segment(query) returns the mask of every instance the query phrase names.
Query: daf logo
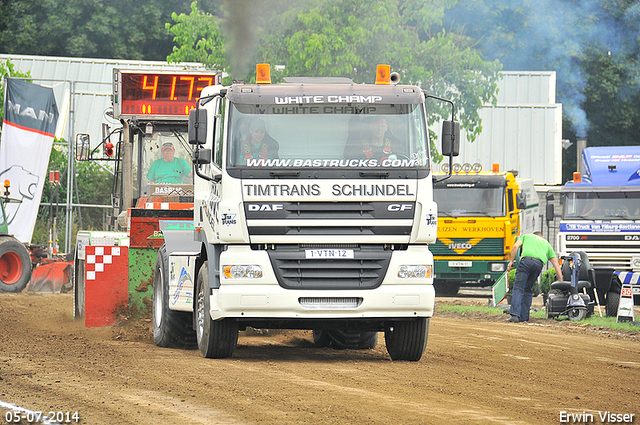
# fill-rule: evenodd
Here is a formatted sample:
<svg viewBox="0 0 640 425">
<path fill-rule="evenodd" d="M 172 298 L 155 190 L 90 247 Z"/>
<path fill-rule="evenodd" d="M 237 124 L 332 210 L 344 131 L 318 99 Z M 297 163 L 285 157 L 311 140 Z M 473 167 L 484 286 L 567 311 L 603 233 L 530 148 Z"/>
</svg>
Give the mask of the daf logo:
<svg viewBox="0 0 640 425">
<path fill-rule="evenodd" d="M 456 250 L 461 249 L 468 250 L 472 248 L 472 244 L 468 243 L 450 243 L 449 242 L 448 247 L 450 250 Z"/>
<path fill-rule="evenodd" d="M 279 210 L 283 210 L 283 204 L 249 204 L 248 206 L 248 210 L 254 212 L 260 211 L 261 212 L 265 211 L 268 212 L 274 212 Z"/>
<path fill-rule="evenodd" d="M 638 241 L 640 240 L 640 236 L 636 235 L 625 235 L 624 240 L 627 241 Z"/>
<path fill-rule="evenodd" d="M 412 209 L 413 205 L 411 204 L 390 204 L 387 209 L 392 212 L 396 212 L 400 211 L 400 212 L 404 211 L 408 211 Z"/>
</svg>

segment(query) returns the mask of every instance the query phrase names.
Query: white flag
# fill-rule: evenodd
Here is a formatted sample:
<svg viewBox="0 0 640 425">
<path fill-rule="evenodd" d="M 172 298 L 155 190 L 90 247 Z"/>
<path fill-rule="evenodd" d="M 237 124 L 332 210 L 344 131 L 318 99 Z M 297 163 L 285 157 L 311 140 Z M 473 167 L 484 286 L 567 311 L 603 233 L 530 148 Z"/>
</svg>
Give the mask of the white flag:
<svg viewBox="0 0 640 425">
<path fill-rule="evenodd" d="M 4 116 L 0 146 L 0 185 L 6 180 L 11 181 L 10 198 L 19 200 L 19 203 L 9 203 L 5 206 L 9 230 L 21 242 L 30 243 L 32 237 L 45 180 L 58 117 L 58 113 L 53 90 L 15 78 L 7 78 L 4 108 Z"/>
</svg>

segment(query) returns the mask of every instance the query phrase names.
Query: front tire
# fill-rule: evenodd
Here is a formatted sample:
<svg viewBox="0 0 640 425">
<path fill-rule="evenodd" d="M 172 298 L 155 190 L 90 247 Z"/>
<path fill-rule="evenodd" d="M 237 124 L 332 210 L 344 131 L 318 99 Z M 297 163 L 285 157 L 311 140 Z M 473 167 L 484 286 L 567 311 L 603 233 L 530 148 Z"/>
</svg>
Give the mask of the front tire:
<svg viewBox="0 0 640 425">
<path fill-rule="evenodd" d="M 0 236 L 0 291 L 4 292 L 15 293 L 22 292 L 27 285 L 31 278 L 32 265 L 29 253 L 23 244 L 11 236 Z"/>
<path fill-rule="evenodd" d="M 163 244 L 157 254 L 154 272 L 153 303 L 153 332 L 155 344 L 161 347 L 188 348 L 194 348 L 196 345 L 196 337 L 192 322 L 192 314 L 187 312 L 177 311 L 169 309 L 169 271 L 168 267 L 169 263 L 165 245 Z"/>
<path fill-rule="evenodd" d="M 426 347 L 429 323 L 429 318 L 420 318 L 418 319 L 395 322 L 385 330 L 385 342 L 388 353 L 393 360 L 419 361 Z"/>
<path fill-rule="evenodd" d="M 227 318 L 215 321 L 211 317 L 210 310 L 210 298 L 208 261 L 202 265 L 198 274 L 197 284 L 196 307 L 196 328 L 197 343 L 202 355 L 206 358 L 226 358 L 232 356 L 237 344 L 239 329 L 238 323 L 235 319 Z"/>
</svg>

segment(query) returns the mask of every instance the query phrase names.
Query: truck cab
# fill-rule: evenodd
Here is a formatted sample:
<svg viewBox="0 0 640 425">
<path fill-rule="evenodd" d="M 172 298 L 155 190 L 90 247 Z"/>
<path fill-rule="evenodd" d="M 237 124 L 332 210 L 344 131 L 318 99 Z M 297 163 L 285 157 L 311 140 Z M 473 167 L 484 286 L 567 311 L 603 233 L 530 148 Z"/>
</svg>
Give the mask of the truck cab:
<svg viewBox="0 0 640 425">
<path fill-rule="evenodd" d="M 619 295 L 622 283 L 633 284 L 633 295 L 640 296 L 640 203 L 640 147 L 633 146 L 623 147 L 589 147 L 584 150 L 582 156 L 582 173 L 574 172 L 574 179 L 563 186 L 561 190 L 563 208 L 558 237 L 558 246 L 561 256 L 577 250 L 586 252 L 596 273 L 596 286 L 600 300 L 604 300 L 608 316 L 617 316 Z"/>
<path fill-rule="evenodd" d="M 166 255 L 158 259 L 156 276 L 165 276 L 153 286 L 163 288 L 164 294 L 154 293 L 155 339 L 158 345 L 170 345 L 181 332 L 167 324 L 181 312 L 192 313 L 198 345 L 204 357 L 229 357 L 233 352 L 239 330 L 247 327 L 376 332 L 384 332 L 388 351 L 393 360 L 418 360 L 423 354 L 434 305 L 433 260 L 428 246 L 436 240 L 437 212 L 432 193 L 432 174 L 424 92 L 418 87 L 392 84 L 386 71 L 386 80 L 379 84 L 355 84 L 347 79 L 319 79 L 297 78 L 273 85 L 268 78 L 255 84 L 235 84 L 229 87 L 210 87 L 204 90 L 198 108 L 190 117 L 190 142 L 195 144 L 194 222 L 192 231 L 164 229 Z M 455 141 L 449 149 L 456 150 L 460 124 L 447 122 L 451 132 L 442 137 Z M 266 75 L 258 68 L 258 77 Z"/>
<path fill-rule="evenodd" d="M 454 174 L 448 179 L 443 172 L 435 174 L 434 198 L 438 204 L 438 239 L 432 247 L 435 265 L 435 282 L 436 292 L 440 295 L 456 295 L 461 286 L 490 287 L 505 271 L 510 258 L 510 252 L 517 237 L 524 233 L 534 232 L 538 211 L 538 199 L 531 179 L 518 179 L 515 172 L 500 172 L 497 163 L 491 172 L 481 171 L 481 164 L 454 164 Z"/>
</svg>

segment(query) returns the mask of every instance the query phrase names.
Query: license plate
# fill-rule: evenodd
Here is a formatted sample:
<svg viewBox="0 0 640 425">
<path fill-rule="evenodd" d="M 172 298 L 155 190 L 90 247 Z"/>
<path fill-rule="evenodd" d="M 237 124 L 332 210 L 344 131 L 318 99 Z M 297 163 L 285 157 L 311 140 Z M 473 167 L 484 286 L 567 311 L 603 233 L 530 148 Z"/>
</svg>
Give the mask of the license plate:
<svg viewBox="0 0 640 425">
<path fill-rule="evenodd" d="M 309 249 L 305 251 L 305 258 L 310 259 L 320 258 L 323 259 L 354 259 L 354 250 L 336 249 Z"/>
<path fill-rule="evenodd" d="M 470 261 L 449 261 L 448 264 L 449 267 L 470 267 L 472 266 L 472 262 Z"/>
</svg>

